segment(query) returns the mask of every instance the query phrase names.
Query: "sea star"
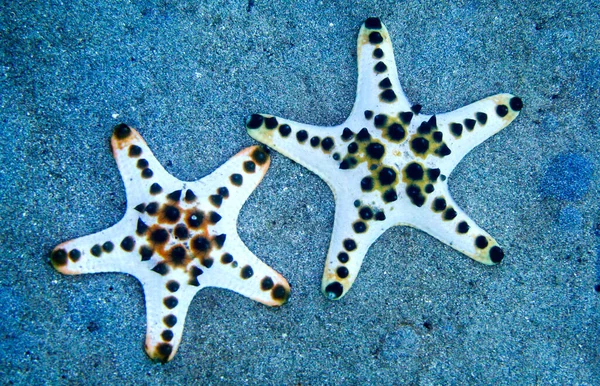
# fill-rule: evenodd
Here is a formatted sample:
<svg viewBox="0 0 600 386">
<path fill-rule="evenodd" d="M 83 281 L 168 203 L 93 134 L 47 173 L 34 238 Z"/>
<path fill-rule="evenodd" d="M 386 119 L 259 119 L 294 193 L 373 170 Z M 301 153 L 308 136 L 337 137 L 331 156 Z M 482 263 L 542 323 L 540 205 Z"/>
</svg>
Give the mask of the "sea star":
<svg viewBox="0 0 600 386">
<path fill-rule="evenodd" d="M 123 272 L 136 277 L 142 284 L 146 301 L 147 318 L 146 351 L 151 358 L 166 362 L 173 358 L 181 341 L 185 318 L 191 301 L 200 289 L 211 286 L 229 289 L 270 306 L 278 306 L 287 302 L 290 289 L 286 280 L 252 254 L 238 236 L 236 229 L 237 216 L 243 204 L 262 179 L 270 164 L 270 158 L 265 148 L 256 146 L 244 149 L 210 175 L 193 182 L 183 182 L 168 174 L 160 164 L 138 132 L 124 124 L 115 126 L 111 141 L 111 147 L 126 188 L 127 210 L 121 222 L 103 231 L 60 244 L 51 252 L 51 263 L 62 274 L 78 274 L 104 272 Z"/>
<path fill-rule="evenodd" d="M 477 261 L 487 264 L 498 264 L 505 254 L 493 238 L 483 230 L 458 207 L 449 194 L 446 178 L 464 156 L 476 146 L 506 126 L 516 117 L 523 106 L 521 99 L 508 94 L 495 95 L 449 113 L 428 116 L 419 114 L 422 106 L 410 104 L 399 83 L 390 37 L 385 27 L 378 18 L 368 18 L 361 29 L 358 38 L 358 71 L 357 94 L 353 110 L 344 123 L 333 127 L 321 127 L 304 124 L 269 115 L 255 114 L 245 119 L 249 135 L 309 169 L 326 181 L 334 193 L 336 206 L 333 230 L 322 282 L 322 292 L 331 299 L 340 299 L 349 289 L 355 280 L 368 249 L 384 231 L 393 226 L 411 226 L 422 230 Z"/>
</svg>

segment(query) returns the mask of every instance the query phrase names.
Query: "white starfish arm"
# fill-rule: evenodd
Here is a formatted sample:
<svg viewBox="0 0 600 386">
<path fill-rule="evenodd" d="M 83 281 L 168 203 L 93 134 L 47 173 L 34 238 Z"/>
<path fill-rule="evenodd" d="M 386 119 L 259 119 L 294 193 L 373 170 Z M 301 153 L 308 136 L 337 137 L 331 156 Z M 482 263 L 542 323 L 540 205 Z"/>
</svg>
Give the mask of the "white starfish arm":
<svg viewBox="0 0 600 386">
<path fill-rule="evenodd" d="M 189 306 L 200 287 L 179 286 L 179 282 L 185 283 L 183 271 L 178 272 L 181 280 L 174 280 L 174 274 L 167 278 L 151 271 L 146 272 L 150 272 L 141 280 L 144 290 L 146 306 L 147 322 L 145 349 L 150 358 L 164 362 L 171 360 L 177 351 L 182 338 L 184 325 Z"/>
<path fill-rule="evenodd" d="M 451 247 L 477 261 L 489 265 L 498 264 L 504 258 L 504 253 L 496 241 L 485 231 L 478 226 L 456 203 L 449 194 L 446 183 L 439 182 L 436 186 L 435 192 L 429 195 L 423 206 L 410 208 L 399 216 L 400 221 L 395 225 L 408 225 L 426 232 Z"/>
<path fill-rule="evenodd" d="M 58 271 L 64 274 L 75 275 L 80 274 L 106 272 L 125 272 L 133 275 L 138 267 L 140 259 L 136 251 L 131 247 L 131 242 L 136 240 L 135 235 L 128 236 L 123 234 L 123 229 L 135 229 L 137 220 L 135 215 L 128 213 L 120 222 L 109 228 L 100 232 L 68 241 L 57 246 L 51 253 L 51 262 Z"/>
<path fill-rule="evenodd" d="M 380 113 L 397 113 L 401 111 L 410 111 L 411 106 L 403 91 L 399 81 L 391 39 L 386 28 L 378 18 L 368 18 L 361 28 L 358 36 L 357 45 L 358 78 L 356 98 L 351 117 L 358 118 L 362 116 L 364 120 L 366 111 L 376 111 Z"/>
<path fill-rule="evenodd" d="M 201 268 L 207 272 L 198 278 L 202 286 L 209 286 L 227 289 L 234 291 L 261 303 L 271 306 L 279 306 L 285 304 L 289 298 L 290 290 L 289 284 L 280 274 L 257 258 L 243 243 L 236 233 L 230 233 L 227 237 L 222 247 L 218 249 L 213 249 L 211 256 L 214 261 L 209 268 Z"/>
<path fill-rule="evenodd" d="M 213 172 L 199 181 L 185 184 L 193 191 L 206 195 L 206 207 L 213 207 L 224 219 L 221 225 L 226 224 L 235 227 L 235 221 L 243 205 L 265 175 L 270 165 L 270 157 L 267 149 L 261 146 L 253 146 L 242 150 Z"/>
<path fill-rule="evenodd" d="M 111 139 L 111 147 L 125 186 L 127 199 L 129 204 L 136 202 L 143 202 L 153 184 L 160 180 L 161 189 L 169 192 L 180 187 L 181 182 L 171 175 L 163 168 L 139 133 L 124 124 L 120 124 L 115 127 Z"/>
<path fill-rule="evenodd" d="M 513 121 L 518 115 L 522 107 L 522 101 L 510 94 L 499 94 L 487 98 L 450 112 L 436 115 L 437 127 L 443 134 L 443 139 L 452 153 L 443 158 L 438 165 L 444 174 L 449 175 L 464 156 L 478 145 L 501 130 Z"/>
<path fill-rule="evenodd" d="M 335 160 L 334 156 L 339 159 L 340 153 L 346 153 L 347 141 L 343 139 L 344 128 L 339 126 L 335 127 L 320 127 L 300 123 L 273 116 L 255 114 L 247 118 L 246 123 L 247 131 L 250 136 L 260 142 L 272 148 L 315 173 L 328 182 L 326 178 L 340 168 L 340 162 Z"/>
<path fill-rule="evenodd" d="M 333 230 L 321 285 L 321 289 L 324 295 L 333 300 L 338 300 L 346 294 L 356 279 L 364 258 L 370 247 L 385 230 L 382 221 L 376 219 L 377 213 L 369 208 L 361 206 L 355 207 L 350 196 L 343 193 L 337 195 L 335 216 Z M 366 216 L 364 210 L 368 211 Z"/>
</svg>

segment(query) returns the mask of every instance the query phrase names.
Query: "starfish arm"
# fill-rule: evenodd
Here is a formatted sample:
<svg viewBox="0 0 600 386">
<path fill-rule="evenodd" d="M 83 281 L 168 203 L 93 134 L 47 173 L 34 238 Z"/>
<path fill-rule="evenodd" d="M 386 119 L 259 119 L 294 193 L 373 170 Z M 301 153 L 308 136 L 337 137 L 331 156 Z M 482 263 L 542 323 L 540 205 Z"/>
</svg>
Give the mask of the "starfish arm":
<svg viewBox="0 0 600 386">
<path fill-rule="evenodd" d="M 111 139 L 111 147 L 125 186 L 126 193 L 128 204 L 143 202 L 152 186 L 159 186 L 161 190 L 170 191 L 174 190 L 181 185 L 180 181 L 167 172 L 156 158 L 140 134 L 135 130 L 124 124 L 119 124 L 113 129 L 113 133 Z M 159 180 L 161 185 L 155 185 Z"/>
<path fill-rule="evenodd" d="M 125 272 L 133 275 L 139 263 L 139 257 L 135 251 L 131 252 L 129 246 L 130 241 L 135 239 L 135 235 L 129 236 L 123 235 L 123 229 L 135 229 L 137 219 L 132 215 L 127 214 L 120 222 L 109 228 L 100 232 L 75 239 L 60 244 L 52 251 L 50 260 L 55 269 L 64 274 L 73 275 L 104 272 Z"/>
<path fill-rule="evenodd" d="M 228 289 L 259 302 L 271 306 L 280 306 L 287 302 L 290 292 L 290 287 L 287 281 L 277 272 L 258 259 L 243 243 L 237 234 L 233 233 L 228 235 L 222 247 L 217 251 L 213 250 L 211 255 L 215 261 L 206 269 L 207 273 L 199 278 L 202 285 Z"/>
<path fill-rule="evenodd" d="M 455 167 L 465 155 L 478 145 L 501 130 L 513 121 L 518 115 L 522 107 L 521 99 L 509 94 L 499 94 L 484 99 L 451 112 L 442 114 L 436 115 L 437 127 L 443 134 L 443 139 L 450 150 L 450 154 L 443 157 L 438 166 L 448 176 Z"/>
<path fill-rule="evenodd" d="M 333 230 L 323 276 L 321 288 L 323 294 L 330 299 L 339 300 L 347 293 L 356 279 L 364 258 L 370 247 L 385 230 L 382 221 L 374 220 L 372 212 L 369 221 L 361 219 L 359 213 L 362 208 L 356 208 L 351 199 L 342 196 L 336 196 L 336 209 Z"/>
<path fill-rule="evenodd" d="M 223 219 L 218 225 L 222 228 L 229 226 L 235 228 L 236 220 L 240 210 L 250 195 L 256 188 L 268 170 L 270 163 L 270 157 L 266 148 L 262 146 L 253 146 L 242 150 L 213 172 L 199 181 L 187 183 L 187 187 L 194 192 L 201 192 L 207 194 L 206 201 L 202 206 L 214 208 Z"/>
<path fill-rule="evenodd" d="M 343 127 L 321 127 L 304 124 L 268 115 L 255 114 L 247 118 L 246 122 L 247 132 L 251 137 L 275 150 L 310 170 L 332 185 L 329 177 L 340 168 L 340 163 L 333 158 L 338 157 L 340 153 L 346 153 L 347 144 L 343 137 Z"/>
<path fill-rule="evenodd" d="M 208 232 L 213 240 L 213 247 L 209 259 L 203 259 L 202 268 L 207 273 L 198 278 L 202 286 L 213 286 L 232 290 L 262 303 L 273 306 L 285 304 L 289 295 L 289 285 L 284 278 L 253 255 L 243 243 L 235 231 L 239 212 L 245 202 L 263 178 L 270 165 L 270 157 L 266 148 L 262 146 L 253 146 L 243 150 L 201 181 L 204 188 L 198 186 L 197 190 L 212 193 L 203 206 L 212 207 L 217 215 L 218 221 L 208 227 Z M 196 190 L 196 186 L 190 182 L 190 188 Z"/>
<path fill-rule="evenodd" d="M 482 229 L 457 205 L 448 192 L 447 185 L 438 183 L 434 193 L 430 194 L 422 207 L 412 207 L 403 213 L 401 220 L 397 225 L 408 225 L 424 231 L 451 247 L 473 259 L 484 264 L 491 265 L 500 263 L 505 254 L 496 241 L 487 232 Z"/>
<path fill-rule="evenodd" d="M 185 273 L 181 270 L 176 273 L 165 277 L 150 271 L 141 279 L 145 295 L 147 322 L 147 327 L 145 343 L 145 350 L 150 358 L 163 362 L 170 361 L 176 353 L 182 338 L 185 321 L 189 306 L 195 295 L 201 287 L 194 287 L 178 284 L 186 281 Z"/>
<path fill-rule="evenodd" d="M 368 18 L 361 28 L 358 36 L 357 45 L 358 78 L 356 99 L 351 116 L 358 118 L 364 115 L 366 111 L 376 111 L 380 113 L 396 113 L 410 110 L 411 106 L 403 91 L 399 81 L 391 39 L 386 28 L 378 18 Z"/>
</svg>

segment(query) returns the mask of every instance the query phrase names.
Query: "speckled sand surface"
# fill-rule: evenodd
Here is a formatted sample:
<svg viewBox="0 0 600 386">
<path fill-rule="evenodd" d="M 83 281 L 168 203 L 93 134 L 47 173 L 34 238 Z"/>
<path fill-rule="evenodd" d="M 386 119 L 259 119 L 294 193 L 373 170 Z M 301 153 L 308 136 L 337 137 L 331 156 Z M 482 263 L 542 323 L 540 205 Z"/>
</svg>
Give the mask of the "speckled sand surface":
<svg viewBox="0 0 600 386">
<path fill-rule="evenodd" d="M 600 95 L 600 9 L 595 1 L 548 2 L 536 7 L 525 1 L 391 2 L 378 1 L 299 3 L 256 0 L 252 2 L 161 1 L 157 2 L 2 2 L 0 14 L 0 216 L 5 226 L 0 235 L 0 380 L 2 384 L 349 384 L 600 384 L 600 294 L 593 289 L 600 281 Z M 449 179 L 454 199 L 505 248 L 506 257 L 499 267 L 482 266 L 416 229 L 394 228 L 383 235 L 370 251 L 354 287 L 340 303 L 326 300 L 318 290 L 333 221 L 334 202 L 331 191 L 316 175 L 276 153 L 267 176 L 242 209 L 238 231 L 251 250 L 286 277 L 293 287 L 291 302 L 280 309 L 271 309 L 234 293 L 216 289 L 202 290 L 191 305 L 181 346 L 173 361 L 164 365 L 150 361 L 143 350 L 146 318 L 141 287 L 134 278 L 119 274 L 62 276 L 49 265 L 49 251 L 60 242 L 104 229 L 119 220 L 125 211 L 125 192 L 108 144 L 112 127 L 121 121 L 138 128 L 167 170 L 184 181 L 201 178 L 253 141 L 244 131 L 243 117 L 253 112 L 268 112 L 303 122 L 322 125 L 342 123 L 353 105 L 356 81 L 356 35 L 367 16 L 380 16 L 392 36 L 402 85 L 409 99 L 429 114 L 449 111 L 501 91 L 521 96 L 526 106 L 516 121 L 467 156 Z"/>
</svg>

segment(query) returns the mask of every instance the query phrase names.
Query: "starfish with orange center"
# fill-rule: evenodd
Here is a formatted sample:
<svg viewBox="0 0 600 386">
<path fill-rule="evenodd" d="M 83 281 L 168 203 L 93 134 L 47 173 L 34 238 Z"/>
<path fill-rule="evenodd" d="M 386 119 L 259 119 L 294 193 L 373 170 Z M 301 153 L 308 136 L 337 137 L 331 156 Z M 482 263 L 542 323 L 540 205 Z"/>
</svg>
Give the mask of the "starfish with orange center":
<svg viewBox="0 0 600 386">
<path fill-rule="evenodd" d="M 241 207 L 262 179 L 270 164 L 269 154 L 262 146 L 256 146 L 244 149 L 211 174 L 197 181 L 182 182 L 165 171 L 137 131 L 123 124 L 115 127 L 111 141 L 112 150 L 124 182 L 127 196 L 127 210 L 122 220 L 106 230 L 60 244 L 51 252 L 51 262 L 59 272 L 71 275 L 104 272 L 122 272 L 136 277 L 142 284 L 146 299 L 147 327 L 145 350 L 151 358 L 166 362 L 173 358 L 182 339 L 184 323 L 190 303 L 198 291 L 206 287 L 218 287 L 232 290 L 269 306 L 278 306 L 286 303 L 290 292 L 289 284 L 282 276 L 257 258 L 242 242 L 236 231 L 236 222 Z"/>
</svg>

